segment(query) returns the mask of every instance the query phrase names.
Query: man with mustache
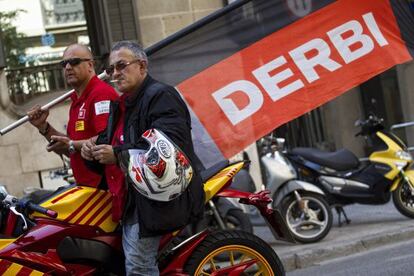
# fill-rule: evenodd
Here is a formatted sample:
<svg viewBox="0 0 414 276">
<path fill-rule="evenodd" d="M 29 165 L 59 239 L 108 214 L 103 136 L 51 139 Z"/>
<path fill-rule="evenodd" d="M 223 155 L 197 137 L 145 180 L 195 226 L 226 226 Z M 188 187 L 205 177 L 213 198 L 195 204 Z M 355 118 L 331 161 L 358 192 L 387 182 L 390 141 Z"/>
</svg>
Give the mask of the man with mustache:
<svg viewBox="0 0 414 276">
<path fill-rule="evenodd" d="M 186 105 L 174 87 L 162 83 L 152 78 L 147 72 L 148 60 L 141 46 L 132 41 L 122 41 L 116 43 L 112 48 L 110 56 L 110 66 L 107 71 L 116 83 L 118 89 L 122 94 L 119 101 L 112 103 L 108 126 L 105 132 L 99 135 L 98 140 L 91 139 L 82 146 L 82 155 L 85 159 L 105 164 L 106 169 L 121 165 L 125 168 L 130 167 L 129 150 L 141 150 L 148 153 L 144 165 L 151 168 L 152 172 L 147 171 L 146 178 L 147 182 L 143 184 L 141 178 L 131 176 L 134 167 L 128 173 L 129 177 L 125 177 L 120 168 L 117 174 L 107 180 L 109 188 L 120 201 L 124 201 L 123 195 L 126 188 L 128 192 L 122 221 L 123 231 L 122 243 L 125 255 L 127 275 L 158 275 L 157 254 L 161 235 L 172 232 L 201 217 L 203 213 L 204 201 L 204 195 L 201 178 L 198 173 L 201 164 L 194 152 L 191 136 L 191 124 L 190 115 Z M 174 175 L 174 181 L 183 178 L 182 169 L 188 168 L 190 163 L 192 168 L 192 178 L 186 182 L 185 189 L 166 201 L 157 200 L 155 194 L 146 194 L 141 191 L 138 185 L 147 185 L 163 189 L 162 184 L 168 185 L 173 181 L 163 182 L 165 175 Z M 160 155 L 168 156 L 177 149 L 180 154 L 174 155 L 174 163 L 163 162 Z M 149 150 L 147 141 L 153 141 L 153 147 Z M 153 139 L 157 134 L 163 139 L 157 140 Z M 176 148 L 170 146 L 167 151 L 167 145 L 171 142 Z M 172 191 L 165 188 L 164 193 Z"/>
<path fill-rule="evenodd" d="M 61 63 L 66 81 L 75 91 L 71 97 L 72 102 L 70 108 L 66 135 L 58 131 L 46 120 L 49 114 L 49 110 L 41 110 L 39 105 L 34 106 L 28 113 L 29 120 L 49 142 L 54 141 L 47 146 L 47 151 L 52 151 L 58 154 L 64 154 L 69 156 L 71 165 L 76 183 L 85 186 L 98 187 L 103 180 L 101 176 L 87 168 L 81 156 L 80 152 L 83 142 L 90 138 L 95 136 L 106 128 L 109 111 L 109 105 L 111 100 L 115 100 L 119 97 L 115 90 L 109 85 L 97 78 L 94 68 L 94 62 L 92 53 L 87 46 L 79 44 L 72 44 L 65 49 Z"/>
</svg>

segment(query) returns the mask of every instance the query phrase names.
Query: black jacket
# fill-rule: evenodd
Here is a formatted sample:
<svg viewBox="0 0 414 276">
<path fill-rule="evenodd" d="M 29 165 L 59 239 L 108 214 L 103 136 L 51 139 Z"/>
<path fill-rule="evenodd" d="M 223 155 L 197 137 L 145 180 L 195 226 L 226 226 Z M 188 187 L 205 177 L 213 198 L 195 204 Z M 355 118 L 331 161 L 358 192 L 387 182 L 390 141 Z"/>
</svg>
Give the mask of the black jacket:
<svg viewBox="0 0 414 276">
<path fill-rule="evenodd" d="M 204 193 L 199 171 L 201 164 L 194 152 L 191 136 L 191 125 L 190 114 L 184 101 L 173 87 L 159 82 L 147 76 L 140 88 L 128 97 L 125 102 L 124 145 L 113 147 L 119 162 L 126 161 L 128 149 L 138 148 L 145 149 L 148 145 L 141 136 L 146 130 L 154 128 L 162 131 L 181 148 L 190 160 L 195 173 L 187 191 L 174 200 L 166 202 L 153 201 L 143 196 L 135 190 L 127 177 L 127 203 L 124 213 L 124 223 L 130 223 L 139 222 L 140 230 L 140 236 L 144 237 L 160 235 L 179 229 L 189 223 L 197 220 L 202 217 L 204 204 Z M 107 129 L 98 136 L 97 144 L 110 144 L 119 117 L 118 110 L 119 103 L 113 102 L 111 106 Z"/>
</svg>

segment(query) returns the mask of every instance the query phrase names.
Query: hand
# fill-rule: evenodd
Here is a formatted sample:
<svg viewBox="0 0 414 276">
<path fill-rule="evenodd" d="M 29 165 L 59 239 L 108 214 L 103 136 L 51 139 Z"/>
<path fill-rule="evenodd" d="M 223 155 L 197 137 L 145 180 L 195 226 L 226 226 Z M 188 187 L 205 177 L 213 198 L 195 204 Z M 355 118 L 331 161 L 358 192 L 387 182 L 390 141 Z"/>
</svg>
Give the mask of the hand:
<svg viewBox="0 0 414 276">
<path fill-rule="evenodd" d="M 86 141 L 86 142 L 82 144 L 81 152 L 81 156 L 85 159 L 90 161 L 94 160 L 93 154 L 91 153 L 93 152 L 92 149 L 95 145 L 96 147 L 95 141 L 96 139 L 94 138 L 92 138 Z"/>
<path fill-rule="evenodd" d="M 30 109 L 27 113 L 27 115 L 31 124 L 37 128 L 40 129 L 45 129 L 47 124 L 46 120 L 49 114 L 49 110 L 42 110 L 40 105 L 36 105 Z"/>
<path fill-rule="evenodd" d="M 52 135 L 50 139 L 56 142 L 52 144 L 49 144 L 46 149 L 49 152 L 53 151 L 58 152 L 67 151 L 69 147 L 69 144 L 70 138 L 66 136 L 60 136 Z"/>
<path fill-rule="evenodd" d="M 97 145 L 92 147 L 92 154 L 94 159 L 98 161 L 102 164 L 116 164 L 117 160 L 114 153 L 113 149 L 111 145 Z"/>
</svg>

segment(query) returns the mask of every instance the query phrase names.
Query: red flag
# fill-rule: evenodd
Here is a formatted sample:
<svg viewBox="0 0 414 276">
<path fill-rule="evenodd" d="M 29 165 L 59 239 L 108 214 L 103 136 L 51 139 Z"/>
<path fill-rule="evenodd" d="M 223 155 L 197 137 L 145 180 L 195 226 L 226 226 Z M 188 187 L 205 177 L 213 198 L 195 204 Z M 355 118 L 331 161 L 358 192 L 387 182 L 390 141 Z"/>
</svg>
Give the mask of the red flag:
<svg viewBox="0 0 414 276">
<path fill-rule="evenodd" d="M 403 38 L 391 2 L 386 0 L 339 0 L 295 22 L 280 30 L 270 34 L 249 46 L 211 66 L 177 85 L 177 87 L 221 153 L 227 158 L 241 151 L 247 146 L 279 126 L 323 104 L 395 65 L 413 60 Z"/>
</svg>

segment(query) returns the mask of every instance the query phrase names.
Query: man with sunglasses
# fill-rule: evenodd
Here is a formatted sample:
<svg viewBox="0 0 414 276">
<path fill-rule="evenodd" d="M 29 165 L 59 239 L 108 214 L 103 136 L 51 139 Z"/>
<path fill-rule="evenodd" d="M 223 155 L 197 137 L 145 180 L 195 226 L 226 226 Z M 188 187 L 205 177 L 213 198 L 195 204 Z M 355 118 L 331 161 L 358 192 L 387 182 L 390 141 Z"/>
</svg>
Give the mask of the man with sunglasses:
<svg viewBox="0 0 414 276">
<path fill-rule="evenodd" d="M 110 66 L 107 71 L 112 77 L 122 95 L 119 101 L 111 104 L 111 111 L 107 130 L 98 136 L 97 140 L 92 139 L 84 144 L 81 151 L 85 159 L 109 166 L 119 166 L 128 167 L 129 159 L 128 149 L 147 149 L 148 145 L 142 136 L 148 129 L 156 129 L 160 131 L 175 143 L 189 159 L 194 173 L 188 188 L 178 197 L 166 202 L 152 200 L 139 193 L 133 186 L 131 179 L 125 177 L 119 168 L 119 176 L 108 182 L 109 190 L 118 191 L 120 201 L 127 186 L 128 191 L 122 223 L 123 229 L 123 247 L 125 255 L 127 275 L 158 275 L 157 253 L 161 235 L 174 231 L 183 227 L 193 220 L 199 219 L 203 215 L 204 195 L 201 179 L 197 170 L 201 165 L 194 152 L 191 135 L 191 124 L 190 115 L 186 105 L 175 88 L 154 80 L 147 72 L 148 61 L 145 53 L 139 44 L 129 41 L 122 41 L 115 44 L 112 48 L 110 56 Z"/>
<path fill-rule="evenodd" d="M 49 114 L 49 110 L 41 110 L 40 106 L 36 105 L 28 112 L 29 119 L 32 125 L 38 128 L 40 134 L 44 136 L 50 142 L 47 147 L 47 151 L 52 151 L 58 154 L 64 154 L 69 156 L 74 176 L 77 184 L 87 186 L 96 187 L 102 182 L 102 176 L 94 172 L 87 168 L 81 156 L 80 151 L 83 142 L 90 138 L 95 136 L 106 128 L 109 111 L 109 104 L 111 100 L 115 100 L 119 97 L 115 90 L 109 85 L 97 78 L 94 67 L 93 55 L 87 46 L 79 44 L 72 44 L 66 48 L 63 55 L 63 59 L 60 63 L 63 69 L 66 81 L 75 91 L 71 97 L 72 101 L 69 112 L 69 120 L 67 126 L 67 136 L 55 129 L 47 120 Z"/>
</svg>

